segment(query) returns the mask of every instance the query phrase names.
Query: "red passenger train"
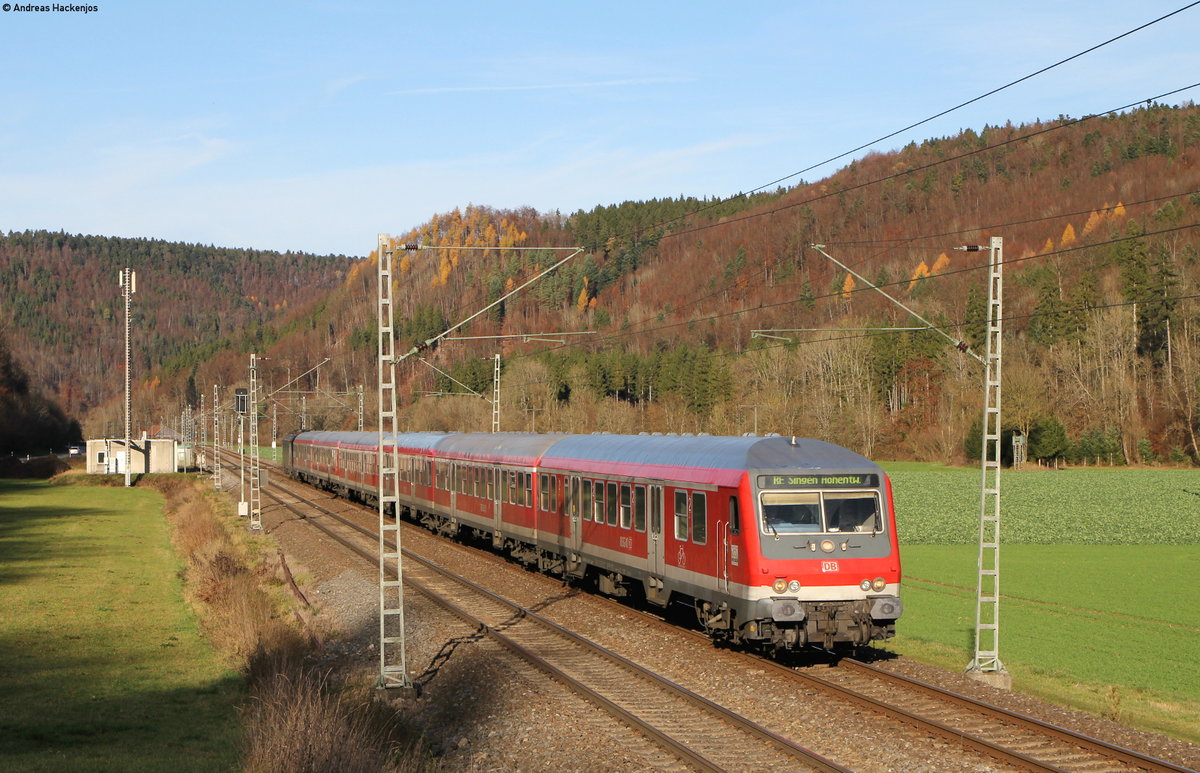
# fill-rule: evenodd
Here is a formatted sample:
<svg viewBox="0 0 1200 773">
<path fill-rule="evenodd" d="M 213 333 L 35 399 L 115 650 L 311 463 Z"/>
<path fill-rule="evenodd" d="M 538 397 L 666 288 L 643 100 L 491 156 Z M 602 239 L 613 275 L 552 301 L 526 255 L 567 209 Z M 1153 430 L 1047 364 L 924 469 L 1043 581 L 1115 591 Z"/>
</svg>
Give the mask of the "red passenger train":
<svg viewBox="0 0 1200 773">
<path fill-rule="evenodd" d="M 859 644 L 892 636 L 902 609 L 899 593 L 901 571 L 890 482 L 880 466 L 844 448 L 818 440 L 774 436 L 580 435 L 416 432 L 400 434 L 394 442 L 399 458 L 400 514 L 448 536 L 475 535 L 529 566 L 568 578 L 590 578 L 605 595 L 641 597 L 659 607 L 680 604 L 693 608 L 700 624 L 714 638 L 779 650 Z M 377 504 L 377 432 L 302 432 L 285 440 L 285 466 L 290 476 L 351 498 Z"/>
</svg>

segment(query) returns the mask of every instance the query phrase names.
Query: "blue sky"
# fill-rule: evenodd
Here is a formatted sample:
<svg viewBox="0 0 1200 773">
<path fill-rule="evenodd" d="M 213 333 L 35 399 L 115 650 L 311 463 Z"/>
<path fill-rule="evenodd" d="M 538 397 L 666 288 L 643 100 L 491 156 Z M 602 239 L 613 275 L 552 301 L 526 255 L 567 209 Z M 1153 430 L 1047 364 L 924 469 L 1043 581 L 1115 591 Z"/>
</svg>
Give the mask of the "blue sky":
<svg viewBox="0 0 1200 773">
<path fill-rule="evenodd" d="M 380 232 L 400 233 L 439 213 L 468 203 L 567 212 L 625 200 L 677 195 L 722 196 L 754 189 L 993 89 L 1186 5 L 1185 0 L 1130 2 L 758 2 L 457 2 L 147 2 L 91 0 L 96 13 L 0 12 L 0 230 L 46 229 L 120 236 L 143 236 L 237 247 L 364 255 Z M 969 127 L 1102 112 L 1200 81 L 1200 5 L 1043 75 L 879 145 L 881 151 Z M 804 174 L 817 180 L 851 160 L 847 158 Z M 1163 101 L 1196 100 L 1199 88 Z"/>
</svg>

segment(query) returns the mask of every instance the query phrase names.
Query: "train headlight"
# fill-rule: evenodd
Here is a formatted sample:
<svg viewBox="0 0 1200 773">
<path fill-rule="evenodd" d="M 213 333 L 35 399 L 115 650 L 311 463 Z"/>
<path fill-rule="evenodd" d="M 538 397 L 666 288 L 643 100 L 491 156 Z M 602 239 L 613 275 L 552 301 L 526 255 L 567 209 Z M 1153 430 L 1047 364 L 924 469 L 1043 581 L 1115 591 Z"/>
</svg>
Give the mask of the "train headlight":
<svg viewBox="0 0 1200 773">
<path fill-rule="evenodd" d="M 823 552 L 830 553 L 834 551 L 835 546 L 833 541 L 829 540 L 823 540 L 820 544 L 820 548 Z"/>
<path fill-rule="evenodd" d="M 886 581 L 881 577 L 877 577 L 871 582 L 871 587 L 875 592 L 879 592 L 883 591 L 886 586 Z"/>
<path fill-rule="evenodd" d="M 798 593 L 801 588 L 801 583 L 797 580 L 791 580 L 787 586 L 787 590 L 792 593 Z"/>
<path fill-rule="evenodd" d="M 774 582 L 772 587 L 776 593 L 782 593 L 786 591 L 788 584 L 786 579 L 782 578 L 777 578 Z"/>
<path fill-rule="evenodd" d="M 870 591 L 872 587 L 872 583 L 869 579 L 865 579 L 860 582 L 860 588 L 865 592 Z"/>
</svg>

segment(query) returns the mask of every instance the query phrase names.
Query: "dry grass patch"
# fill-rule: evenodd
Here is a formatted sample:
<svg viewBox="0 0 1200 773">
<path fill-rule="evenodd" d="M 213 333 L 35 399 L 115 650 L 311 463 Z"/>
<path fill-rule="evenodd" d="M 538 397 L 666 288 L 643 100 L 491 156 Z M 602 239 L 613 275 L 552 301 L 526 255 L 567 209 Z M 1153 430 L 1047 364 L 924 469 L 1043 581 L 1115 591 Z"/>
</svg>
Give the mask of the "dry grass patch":
<svg viewBox="0 0 1200 773">
<path fill-rule="evenodd" d="M 301 773 L 311 771 L 413 771 L 429 769 L 428 756 L 398 720 L 395 711 L 374 701 L 370 689 L 356 688 L 309 664 L 321 642 L 285 590 L 282 558 L 264 538 L 249 537 L 227 503 L 187 476 L 158 476 L 152 485 L 168 495 L 167 514 L 173 525 L 173 542 L 186 562 L 185 587 L 214 643 L 246 675 L 252 697 L 243 710 L 243 769 L 257 773 Z"/>
</svg>

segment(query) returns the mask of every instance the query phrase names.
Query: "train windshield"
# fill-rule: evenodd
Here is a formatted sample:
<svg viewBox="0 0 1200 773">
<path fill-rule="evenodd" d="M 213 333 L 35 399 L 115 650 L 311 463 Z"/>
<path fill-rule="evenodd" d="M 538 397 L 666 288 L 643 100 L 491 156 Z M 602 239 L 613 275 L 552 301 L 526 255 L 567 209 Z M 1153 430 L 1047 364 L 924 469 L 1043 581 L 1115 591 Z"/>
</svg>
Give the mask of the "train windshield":
<svg viewBox="0 0 1200 773">
<path fill-rule="evenodd" d="M 882 532 L 882 520 L 877 493 L 872 491 L 826 492 L 765 492 L 761 494 L 763 531 L 772 534 L 863 532 Z"/>
</svg>

